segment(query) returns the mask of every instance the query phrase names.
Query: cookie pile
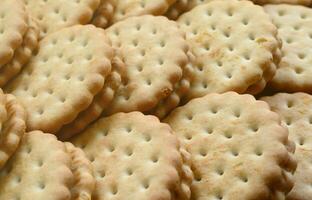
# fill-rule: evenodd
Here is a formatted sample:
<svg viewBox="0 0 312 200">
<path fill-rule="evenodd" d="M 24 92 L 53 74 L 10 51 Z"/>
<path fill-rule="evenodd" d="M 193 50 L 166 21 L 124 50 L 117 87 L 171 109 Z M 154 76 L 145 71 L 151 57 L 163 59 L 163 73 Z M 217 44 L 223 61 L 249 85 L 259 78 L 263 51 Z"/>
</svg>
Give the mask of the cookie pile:
<svg viewBox="0 0 312 200">
<path fill-rule="evenodd" d="M 69 0 L 1 0 L 0 5 L 0 200 L 209 200 L 312 200 L 312 176 L 311 172 L 312 152 L 312 95 L 312 72 L 309 66 L 312 62 L 312 2 L 307 0 Z"/>
</svg>

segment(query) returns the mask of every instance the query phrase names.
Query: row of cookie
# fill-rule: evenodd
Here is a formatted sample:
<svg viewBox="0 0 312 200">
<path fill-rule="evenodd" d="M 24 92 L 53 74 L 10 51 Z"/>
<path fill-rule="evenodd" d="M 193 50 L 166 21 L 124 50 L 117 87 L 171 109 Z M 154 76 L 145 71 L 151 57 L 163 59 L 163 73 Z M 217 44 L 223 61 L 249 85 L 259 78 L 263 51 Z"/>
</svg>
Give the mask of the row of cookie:
<svg viewBox="0 0 312 200">
<path fill-rule="evenodd" d="M 19 75 L 4 87 L 5 92 L 14 94 L 26 109 L 28 117 L 27 122 L 28 130 L 40 130 L 55 134 L 59 132 L 60 137 L 66 138 L 80 131 L 102 114 L 109 115 L 117 112 L 142 111 L 147 111 L 155 107 L 160 100 L 166 98 L 173 90 L 174 85 L 180 81 L 183 75 L 183 68 L 188 61 L 187 55 L 188 47 L 183 33 L 175 22 L 164 17 L 146 16 L 128 18 L 115 24 L 105 31 L 92 25 L 78 25 L 62 29 L 46 36 L 39 43 L 38 53 L 32 57 Z"/>
<path fill-rule="evenodd" d="M 6 164 L 0 171 L 0 199 L 52 199 L 59 200 L 64 199 L 68 200 L 97 199 L 174 199 L 185 200 L 190 199 L 190 185 L 193 179 L 193 174 L 190 168 L 190 155 L 180 145 L 178 139 L 167 124 L 160 123 L 155 116 L 145 116 L 139 112 L 127 113 L 120 113 L 101 119 L 93 126 L 72 141 L 72 142 L 81 148 L 74 147 L 71 143 L 58 141 L 54 135 L 36 131 L 25 133 L 18 148 Z"/>
<path fill-rule="evenodd" d="M 165 14 L 169 19 L 175 20 L 182 14 L 190 10 L 199 5 L 207 3 L 213 0 L 178 0 L 173 4 L 169 8 Z M 310 0 L 250 0 L 252 1 L 256 4 L 264 5 L 265 4 L 295 4 L 307 6 L 311 6 L 312 5 L 312 1 Z"/>
<path fill-rule="evenodd" d="M 172 112 L 165 120 L 171 127 L 162 123 L 154 116 L 146 116 L 139 112 L 119 113 L 99 120 L 70 141 L 83 150 L 89 162 L 85 159 L 81 151 L 73 147 L 68 143 L 58 142 L 54 136 L 37 132 L 26 133 L 22 140 L 20 147 L 0 172 L 0 199 L 38 198 L 46 198 L 52 196 L 56 199 L 78 199 L 83 196 L 88 199 L 92 198 L 100 200 L 113 199 L 195 199 L 203 198 L 208 199 L 283 199 L 287 196 L 291 199 L 309 199 L 310 191 L 310 181 L 306 174 L 310 170 L 309 145 L 309 131 L 311 124 L 306 118 L 311 119 L 309 115 L 301 113 L 312 103 L 312 96 L 304 94 L 280 94 L 276 96 L 264 99 L 272 105 L 273 110 L 280 112 L 285 120 L 282 125 L 278 115 L 270 110 L 269 106 L 262 101 L 257 101 L 250 95 L 242 95 L 232 92 L 221 94 L 214 93 L 193 100 Z M 288 132 L 284 124 L 290 127 L 291 139 L 295 140 L 299 145 L 294 156 L 295 147 L 293 142 L 288 139 Z M 301 131 L 302 126 L 306 127 L 306 133 Z M 291 116 L 291 124 L 286 120 Z M 296 164 L 295 156 L 298 162 L 298 169 Z"/>
<path fill-rule="evenodd" d="M 310 43 L 311 37 L 312 9 L 307 7 L 292 5 L 268 5 L 261 7 L 248 2 L 236 2 L 213 1 L 196 7 L 178 18 L 177 22 L 182 30 L 186 33 L 186 39 L 190 49 L 188 53 L 189 62 L 186 66 L 183 80 L 175 88 L 172 94 L 164 100 L 150 113 L 162 118 L 178 105 L 186 103 L 193 98 L 200 97 L 213 92 L 235 91 L 241 93 L 259 94 L 266 86 L 269 93 L 281 91 L 292 92 L 311 92 L 312 88 L 310 64 L 311 58 L 309 54 L 311 47 Z"/>
<path fill-rule="evenodd" d="M 37 0 L 19 0 L 24 3 L 31 16 L 38 21 L 40 28 L 40 37 L 42 38 L 47 34 L 72 25 L 92 23 L 99 27 L 104 28 L 128 17 L 148 14 L 155 15 L 165 15 L 171 19 L 175 19 L 183 13 L 190 10 L 198 5 L 212 1 L 210 0 L 156 0 L 152 1 L 136 0 L 72 0 L 66 1 L 66 4 L 61 0 L 52 1 L 48 0 L 42 0 L 39 4 Z M 256 4 L 280 3 L 299 4 L 308 6 L 311 5 L 311 0 L 252 0 Z M 10 2 L 16 4 L 18 0 L 14 0 Z"/>
</svg>

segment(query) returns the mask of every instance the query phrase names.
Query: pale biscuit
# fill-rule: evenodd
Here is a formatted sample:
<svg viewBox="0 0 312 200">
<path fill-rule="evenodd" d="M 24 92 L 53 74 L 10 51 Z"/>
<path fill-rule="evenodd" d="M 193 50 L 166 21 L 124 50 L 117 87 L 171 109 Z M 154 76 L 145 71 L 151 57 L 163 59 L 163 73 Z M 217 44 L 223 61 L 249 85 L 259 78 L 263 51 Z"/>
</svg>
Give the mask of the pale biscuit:
<svg viewBox="0 0 312 200">
<path fill-rule="evenodd" d="M 166 18 L 162 16 L 154 16 L 147 15 L 143 16 L 128 18 L 109 27 L 106 31 L 112 42 L 112 46 L 117 50 L 121 59 L 126 67 L 126 75 L 124 83 L 120 86 L 112 103 L 105 112 L 106 115 L 118 112 L 143 111 L 147 111 L 155 107 L 160 100 L 166 98 L 173 90 L 176 83 L 181 79 L 183 66 L 187 64 L 188 59 L 186 54 L 188 47 L 184 37 L 184 33 L 180 30 L 174 21 L 170 21 Z"/>
<path fill-rule="evenodd" d="M 264 7 L 266 12 L 269 14 L 275 24 L 278 28 L 278 33 L 283 42 L 282 53 L 282 58 L 280 62 L 275 76 L 270 83 L 270 86 L 277 90 L 293 92 L 298 91 L 303 91 L 312 92 L 312 77 L 311 75 L 312 71 L 310 66 L 311 64 L 311 59 L 310 52 L 312 52 L 312 47 L 311 43 L 312 39 L 312 12 L 310 8 L 306 8 L 302 6 L 286 5 L 268 5 Z"/>
<path fill-rule="evenodd" d="M 171 126 L 181 141 L 183 141 L 186 149 L 191 154 L 192 164 L 195 179 L 192 185 L 192 199 L 204 199 L 257 200 L 269 199 L 272 195 L 278 192 L 284 195 L 293 187 L 292 173 L 296 167 L 296 163 L 291 152 L 295 151 L 293 143 L 288 140 L 288 133 L 286 128 L 282 126 L 278 115 L 270 111 L 269 107 L 265 102 L 257 101 L 250 95 L 240 95 L 234 92 L 228 92 L 223 94 L 219 94 L 213 93 L 201 98 L 194 99 L 184 106 L 173 111 L 165 121 Z"/>
<path fill-rule="evenodd" d="M 26 126 L 25 119 L 26 121 L 26 114 L 24 109 L 19 103 L 13 95 L 8 94 L 4 95 L 1 90 L 0 98 L 1 104 L 0 108 L 1 116 L 1 120 L 0 143 L 0 170 L 4 166 L 7 161 L 17 149 L 20 143 L 20 140 L 23 136 L 25 132 Z"/>
<path fill-rule="evenodd" d="M 95 12 L 91 23 L 98 27 L 105 28 L 110 24 L 114 13 L 116 2 L 116 0 L 101 0 L 99 6 Z"/>
<path fill-rule="evenodd" d="M 112 22 L 114 23 L 118 21 L 122 20 L 131 16 L 137 16 L 149 14 L 154 15 L 161 15 L 165 13 L 168 10 L 169 6 L 173 4 L 176 0 L 125 0 L 115 0 L 116 5 L 114 14 L 112 18 Z"/>
<path fill-rule="evenodd" d="M 139 199 L 154 200 L 187 199 L 189 189 L 182 188 L 182 182 L 184 187 L 188 186 L 185 177 L 182 179 L 179 175 L 188 172 L 183 167 L 183 161 L 181 155 L 179 142 L 168 125 L 159 122 L 157 118 L 153 116 L 144 116 L 142 113 L 136 112 L 130 113 L 119 113 L 106 118 L 102 118 L 82 133 L 72 140 L 74 144 L 83 149 L 87 156 L 91 160 L 95 173 L 96 181 L 96 188 L 92 199 L 102 200 L 115 199 Z"/>
<path fill-rule="evenodd" d="M 25 6 L 18 0 L 1 0 L 0 3 L 0 67 L 6 64 L 13 58 L 14 52 L 21 44 L 23 40 L 23 36 L 27 29 L 27 14 L 25 10 Z"/>
<path fill-rule="evenodd" d="M 60 129 L 57 134 L 58 138 L 62 140 L 67 140 L 73 136 L 73 135 L 77 134 L 86 128 L 90 124 L 94 121 L 101 116 L 102 112 L 109 106 L 115 95 L 116 91 L 122 83 L 122 80 L 125 75 L 126 70 L 124 65 L 120 59 L 116 55 L 112 61 L 112 69 L 105 82 L 103 89 L 94 97 L 93 101 L 89 107 L 85 110 L 80 113 L 73 122 L 67 124 Z"/>
<path fill-rule="evenodd" d="M 87 24 L 92 18 L 94 12 L 97 8 L 99 6 L 100 0 L 66 0 L 65 2 L 62 0 L 43 0 L 39 2 L 36 0 L 22 0 L 25 4 L 27 9 L 33 18 L 34 18 L 39 22 L 40 30 L 40 37 L 43 38 L 46 34 L 51 33 L 60 29 L 74 25 L 81 24 Z"/>
<path fill-rule="evenodd" d="M 14 53 L 14 56 L 10 62 L 5 65 L 1 68 L 0 69 L 0 87 L 3 87 L 5 84 L 19 73 L 24 65 L 28 62 L 34 52 L 37 50 L 39 37 L 39 29 L 38 25 L 35 21 L 35 20 L 30 17 L 28 17 L 28 29 L 23 38 L 23 41 L 20 47 L 17 48 Z"/>
<path fill-rule="evenodd" d="M 67 151 L 71 157 L 72 162 L 71 167 L 72 172 L 74 176 L 74 185 L 71 189 L 71 200 L 91 200 L 91 197 L 95 187 L 95 179 L 93 175 L 93 169 L 91 163 L 86 157 L 84 153 L 81 149 L 77 148 L 72 144 L 66 141 L 65 146 Z"/>
<path fill-rule="evenodd" d="M 51 200 L 70 200 L 71 194 L 70 189 L 73 185 L 73 175 L 71 171 L 71 159 L 63 143 L 57 140 L 56 137 L 50 134 L 45 134 L 39 131 L 33 131 L 25 134 L 18 149 L 14 155 L 0 172 L 0 199 L 11 200 L 15 199 L 28 200 L 38 199 Z"/>
<path fill-rule="evenodd" d="M 279 47 L 279 42 L 277 38 L 277 30 L 268 15 L 263 11 L 262 7 L 254 5 L 251 1 L 212 1 L 212 2 L 201 5 L 182 15 L 178 20 L 180 26 L 186 33 L 186 38 L 190 46 L 190 51 L 195 55 L 194 67 L 196 67 L 194 80 L 191 84 L 191 89 L 186 99 L 190 99 L 202 96 L 208 93 L 215 92 L 235 91 L 242 94 L 255 84 L 262 80 L 265 71 L 273 65 L 274 61 L 273 55 L 279 55 L 275 53 Z M 255 91 L 256 94 L 261 91 Z"/>
<path fill-rule="evenodd" d="M 74 120 L 79 113 L 87 108 L 91 103 L 95 95 L 102 89 L 105 78 L 110 71 L 113 52 L 108 39 L 103 30 L 96 28 L 92 25 L 76 25 L 50 34 L 39 42 L 40 49 L 37 55 L 33 57 L 30 61 L 24 68 L 20 75 L 11 81 L 5 86 L 5 90 L 9 93 L 13 93 L 26 109 L 28 117 L 27 120 L 27 130 L 40 130 L 51 133 L 55 133 L 65 124 L 67 124 Z"/>
<path fill-rule="evenodd" d="M 311 189 L 312 179 L 312 174 L 311 170 L 312 164 L 312 139 L 311 135 L 312 129 L 312 96 L 304 93 L 298 93 L 292 94 L 280 93 L 270 97 L 263 97 L 262 100 L 266 101 L 270 105 L 272 110 L 280 115 L 282 119 L 283 124 L 288 127 L 290 137 L 296 144 L 295 158 L 298 162 L 298 166 L 296 171 L 294 175 L 295 179 L 295 184 L 293 189 L 288 195 L 286 199 L 289 200 L 308 200 L 312 199 L 312 193 Z"/>
</svg>

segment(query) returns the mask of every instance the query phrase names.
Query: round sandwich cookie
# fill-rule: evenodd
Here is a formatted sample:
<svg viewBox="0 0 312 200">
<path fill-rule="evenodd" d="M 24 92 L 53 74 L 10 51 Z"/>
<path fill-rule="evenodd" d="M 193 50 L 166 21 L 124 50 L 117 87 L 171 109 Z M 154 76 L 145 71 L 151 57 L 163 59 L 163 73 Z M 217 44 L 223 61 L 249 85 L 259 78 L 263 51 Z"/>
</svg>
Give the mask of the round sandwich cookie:
<svg viewBox="0 0 312 200">
<path fill-rule="evenodd" d="M 42 38 L 48 34 L 59 30 L 63 28 L 79 24 L 87 24 L 91 20 L 95 10 L 99 7 L 100 0 L 65 0 L 67 1 L 59 0 L 20 0 L 25 3 L 27 9 L 31 16 L 36 19 L 39 23 L 40 31 L 40 38 Z M 12 1 L 8 0 L 6 1 Z"/>
<path fill-rule="evenodd" d="M 115 8 L 114 13 L 112 19 L 112 23 L 116 23 L 116 22 L 132 16 L 137 16 L 150 14 L 151 15 L 161 15 L 165 13 L 168 10 L 169 6 L 173 4 L 177 0 L 151 0 L 153 1 L 147 0 L 113 0 L 115 4 Z"/>
<path fill-rule="evenodd" d="M 194 181 L 191 187 L 192 196 L 191 199 L 204 200 L 226 199 L 229 200 L 272 200 L 277 194 L 284 197 L 290 191 L 293 186 L 293 173 L 296 167 L 296 163 L 293 153 L 295 149 L 293 142 L 288 141 L 288 133 L 286 128 L 282 126 L 278 115 L 270 110 L 269 106 L 264 101 L 257 101 L 250 95 L 240 95 L 234 92 L 228 92 L 223 94 L 212 93 L 200 98 L 194 99 L 185 105 L 174 110 L 165 120 L 172 128 L 180 140 L 184 142 L 185 148 L 191 155 L 192 167 L 194 174 Z"/>
<path fill-rule="evenodd" d="M 187 52 L 188 48 L 184 33 L 178 27 L 176 23 L 162 16 L 157 16 L 146 15 L 142 16 L 128 18 L 113 25 L 106 30 L 107 35 L 112 40 L 112 45 L 117 51 L 119 57 L 126 68 L 125 78 L 122 84 L 116 92 L 116 94 L 110 106 L 103 112 L 106 116 L 117 112 L 148 111 L 157 105 L 160 100 L 164 99 L 170 95 L 174 89 L 174 85 L 180 81 L 182 77 L 184 67 L 188 61 Z"/>
<path fill-rule="evenodd" d="M 65 143 L 58 141 L 54 135 L 43 133 L 40 131 L 32 131 L 34 132 L 25 133 L 20 146 L 17 150 L 14 155 L 0 172 L 0 199 L 13 199 L 30 200 L 35 199 L 58 200 L 90 200 L 95 186 L 95 182 L 90 161 L 88 160 L 83 152 L 69 143 Z"/>
<path fill-rule="evenodd" d="M 19 47 L 15 50 L 14 55 L 10 62 L 6 64 L 2 67 L 0 69 L 0 87 L 4 87 L 4 85 L 19 73 L 24 65 L 28 62 L 37 49 L 39 40 L 39 28 L 37 23 L 33 18 L 29 17 L 28 18 L 28 28 L 26 32 L 23 37 L 23 41 L 20 47 Z"/>
<path fill-rule="evenodd" d="M 275 61 L 278 61 L 279 52 L 280 41 L 277 37 L 277 29 L 272 22 L 268 15 L 264 12 L 263 8 L 248 1 L 214 1 L 198 6 L 179 17 L 178 22 L 182 30 L 186 31 L 186 38 L 190 47 L 190 51 L 195 57 L 193 62 L 195 77 L 191 84 L 191 88 L 187 95 L 188 100 L 194 98 L 203 96 L 209 93 L 218 92 L 235 91 L 239 93 L 249 92 L 255 94 L 263 90 L 265 85 L 263 82 L 273 77 L 275 73 Z"/>
<path fill-rule="evenodd" d="M 312 47 L 311 43 L 312 39 L 312 10 L 303 6 L 287 5 L 268 5 L 263 8 L 270 16 L 278 29 L 278 36 L 283 40 L 282 57 L 277 69 L 276 74 L 270 83 L 270 87 L 274 90 L 292 92 L 298 92 L 303 91 L 308 92 L 312 92 L 312 86 L 311 75 L 312 71 L 310 67 L 312 62 L 310 54 L 312 51 Z"/>
<path fill-rule="evenodd" d="M 282 93 L 278 93 L 277 95 L 260 98 L 267 102 L 270 106 L 272 111 L 276 112 L 281 116 L 283 124 L 287 127 L 289 131 L 290 139 L 294 141 L 296 145 L 295 157 L 298 163 L 298 166 L 294 175 L 295 181 L 294 187 L 285 199 L 289 200 L 307 200 L 312 199 L 312 191 L 310 190 L 312 182 L 312 175 L 311 171 L 312 163 L 312 139 L 311 135 L 312 127 L 312 114 L 311 110 L 312 106 L 312 96 L 308 94 L 304 93 L 296 93 L 292 94 Z"/>
<path fill-rule="evenodd" d="M 171 128 L 166 124 L 160 123 L 156 117 L 152 116 L 146 116 L 138 112 L 133 112 L 129 113 L 118 113 L 106 118 L 100 119 L 82 133 L 71 140 L 75 145 L 83 150 L 92 163 L 96 179 L 96 188 L 91 199 L 101 200 L 118 199 L 127 199 L 166 200 L 174 199 L 185 200 L 190 198 L 190 190 L 189 186 L 192 181 L 192 172 L 190 169 L 190 156 L 185 150 L 181 148 L 178 139 L 172 132 Z"/>
<path fill-rule="evenodd" d="M 2 89 L 0 92 L 0 119 L 1 123 L 0 136 L 0 170 L 16 150 L 20 144 L 20 140 L 23 136 L 25 132 L 26 128 L 26 112 L 22 106 L 13 95 L 7 94 L 3 94 Z"/>
<path fill-rule="evenodd" d="M 25 10 L 25 5 L 21 1 L 17 0 L 1 0 L 0 3 L 0 68 L 9 62 L 13 57 L 15 50 L 21 45 L 23 40 L 23 36 L 27 30 L 27 14 Z"/>
<path fill-rule="evenodd" d="M 96 94 L 103 88 L 104 82 L 111 69 L 111 60 L 113 56 L 113 50 L 107 37 L 104 31 L 91 25 L 78 25 L 66 28 L 48 35 L 39 44 L 40 49 L 37 55 L 33 56 L 29 62 L 18 76 L 8 83 L 5 87 L 5 92 L 14 94 L 25 108 L 27 113 L 27 130 L 40 130 L 51 133 L 56 133 L 62 126 L 71 122 L 75 119 L 80 112 L 88 108 Z"/>
</svg>

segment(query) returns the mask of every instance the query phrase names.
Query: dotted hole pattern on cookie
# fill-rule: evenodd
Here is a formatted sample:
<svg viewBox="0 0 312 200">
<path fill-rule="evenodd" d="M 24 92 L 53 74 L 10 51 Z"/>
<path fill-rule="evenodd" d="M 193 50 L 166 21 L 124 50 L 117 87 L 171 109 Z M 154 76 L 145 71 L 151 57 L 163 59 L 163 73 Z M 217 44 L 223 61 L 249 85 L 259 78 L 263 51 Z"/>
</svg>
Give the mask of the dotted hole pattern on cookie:
<svg viewBox="0 0 312 200">
<path fill-rule="evenodd" d="M 187 48 L 182 32 L 178 30 L 177 25 L 162 17 L 154 17 L 148 16 L 146 17 L 138 17 L 126 20 L 118 23 L 109 28 L 107 32 L 111 40 L 114 47 L 121 51 L 123 61 L 127 67 L 128 78 L 123 84 L 123 93 L 119 93 L 118 101 L 125 103 L 128 102 L 134 101 L 138 96 L 144 90 L 145 95 L 154 97 L 159 95 L 160 89 L 165 90 L 172 89 L 173 85 L 181 76 L 182 70 L 181 68 L 187 60 L 186 54 Z M 170 35 L 165 29 L 165 25 L 170 26 Z M 175 55 L 170 54 L 174 48 L 175 50 Z M 134 85 L 141 85 L 133 90 Z"/>
<path fill-rule="evenodd" d="M 150 127 L 146 126 L 142 126 L 144 122 L 135 121 L 139 119 L 134 115 L 132 119 L 125 121 L 115 121 L 116 118 L 112 120 L 100 121 L 98 127 L 94 126 L 94 130 L 90 130 L 89 134 L 94 134 L 98 141 L 90 142 L 86 144 L 86 140 L 80 139 L 74 141 L 75 144 L 84 150 L 91 161 L 95 169 L 95 176 L 100 185 L 106 186 L 96 192 L 106 197 L 122 198 L 130 194 L 136 196 L 142 195 L 147 197 L 155 194 L 155 186 L 161 190 L 171 190 L 163 183 L 159 183 L 160 179 L 154 178 L 158 176 L 163 176 L 161 179 L 169 184 L 171 178 L 176 179 L 178 174 L 172 174 L 172 177 L 167 177 L 166 175 L 159 175 L 159 170 L 163 170 L 164 174 L 168 173 L 172 173 L 175 167 L 182 164 L 179 155 L 179 146 L 174 139 L 166 125 L 160 124 L 155 124 L 155 119 L 148 117 L 145 118 L 153 121 Z M 101 141 L 107 141 L 101 148 L 102 155 L 96 158 L 97 153 L 93 145 Z M 156 148 L 157 144 L 162 141 L 164 148 Z M 108 162 L 103 163 L 101 159 L 106 158 Z M 141 169 L 149 167 L 148 171 Z M 159 131 L 163 133 L 163 136 L 159 135 Z M 129 180 L 133 184 L 129 187 Z M 174 153 L 169 155 L 168 150 Z M 168 141 L 163 141 L 166 137 Z"/>
<path fill-rule="evenodd" d="M 200 78 L 192 83 L 191 87 L 201 92 L 208 90 L 218 90 L 223 91 L 227 89 L 216 81 L 208 77 L 218 76 L 227 87 L 233 87 L 233 84 L 239 84 L 235 86 L 237 90 L 244 90 L 249 86 L 260 80 L 267 63 L 271 62 L 273 49 L 269 49 L 273 46 L 277 47 L 277 42 L 275 37 L 276 31 L 268 16 L 259 8 L 248 3 L 244 2 L 240 7 L 234 4 L 225 5 L 221 3 L 215 2 L 199 6 L 191 11 L 181 16 L 178 21 L 182 29 L 186 31 L 186 38 L 191 42 L 194 55 L 199 58 L 195 61 L 196 73 Z M 248 70 L 249 82 L 241 82 L 241 70 Z M 268 29 L 263 29 L 258 32 L 256 28 L 260 23 Z M 210 76 L 202 76 L 207 72 L 215 74 Z M 268 48 L 263 48 L 263 46 L 271 46 Z M 259 57 L 260 51 L 263 56 Z M 261 15 L 262 20 L 258 20 Z M 256 66 L 250 68 L 247 66 Z"/>
<path fill-rule="evenodd" d="M 307 77 L 305 75 L 311 71 L 308 66 L 311 59 L 311 57 L 307 51 L 308 48 L 312 47 L 308 41 L 312 41 L 312 29 L 309 24 L 311 24 L 312 20 L 312 12 L 308 9 L 303 7 L 291 6 L 276 6 L 273 5 L 264 7 L 267 13 L 268 13 L 277 27 L 279 32 L 279 35 L 283 41 L 282 54 L 282 58 L 280 66 L 277 72 L 286 73 L 290 76 L 294 76 L 296 78 L 304 79 Z M 288 67 L 284 67 L 282 63 L 286 63 Z"/>
<path fill-rule="evenodd" d="M 91 18 L 94 11 L 98 5 L 98 0 L 68 0 L 66 4 L 61 1 L 57 0 L 53 1 L 49 0 L 39 0 L 40 2 L 36 0 L 24 0 L 27 9 L 31 11 L 32 16 L 37 20 L 40 25 L 41 29 L 41 37 L 43 37 L 47 34 L 56 31 L 61 28 L 67 27 L 71 25 L 80 24 L 86 24 Z"/>
<path fill-rule="evenodd" d="M 193 168 L 195 180 L 194 187 L 198 194 L 210 196 L 211 199 L 221 197 L 226 199 L 238 190 L 249 190 L 256 181 L 258 176 L 264 179 L 270 179 L 271 177 L 263 167 L 261 163 L 265 161 L 278 166 L 283 164 L 277 162 L 268 153 L 272 148 L 271 144 L 267 144 L 266 140 L 267 134 L 273 134 L 272 129 L 276 129 L 283 130 L 278 121 L 276 116 L 261 102 L 257 102 L 249 97 L 247 97 L 248 101 L 242 97 L 237 95 L 230 96 L 228 92 L 227 96 L 228 102 L 222 103 L 222 98 L 213 95 L 192 101 L 183 108 L 179 109 L 175 112 L 166 120 L 173 128 L 177 133 L 182 132 L 179 136 L 185 143 L 189 152 L 192 154 L 193 162 L 199 164 Z M 281 150 L 286 151 L 283 141 L 277 136 L 271 136 L 276 148 Z M 209 184 L 210 180 L 212 186 L 209 191 L 204 191 L 203 188 L 206 182 Z M 210 167 L 202 171 L 198 167 L 209 163 Z M 230 189 L 226 191 L 222 186 L 226 181 Z M 264 116 L 271 119 L 266 122 L 262 120 Z M 264 108 L 260 114 L 258 107 Z M 258 175 L 252 173 L 253 169 L 257 171 Z M 269 187 L 264 184 L 263 187 Z M 179 123 L 184 124 L 182 127 Z"/>
<path fill-rule="evenodd" d="M 19 76 L 8 85 L 7 84 L 6 90 L 23 99 L 21 100 L 31 112 L 30 120 L 34 120 L 46 119 L 52 116 L 55 110 L 63 110 L 62 107 L 72 107 L 80 101 L 85 102 L 89 95 L 96 92 L 98 80 L 104 79 L 105 75 L 110 69 L 110 65 L 111 49 L 102 31 L 97 31 L 96 28 L 89 26 L 79 26 L 63 29 L 62 31 L 51 34 L 41 41 L 41 48 L 37 55 L 31 60 Z M 82 96 L 74 91 L 79 88 L 80 92 L 87 96 Z M 93 84 L 91 81 L 92 77 L 97 79 Z M 91 32 L 94 36 L 94 39 L 90 38 Z M 94 49 L 102 49 L 102 51 L 94 51 Z M 66 90 L 61 88 L 66 85 Z M 75 33 L 75 31 L 79 31 L 79 35 Z M 95 52 L 90 55 L 90 51 Z M 70 108 L 67 112 L 71 112 Z"/>
</svg>

